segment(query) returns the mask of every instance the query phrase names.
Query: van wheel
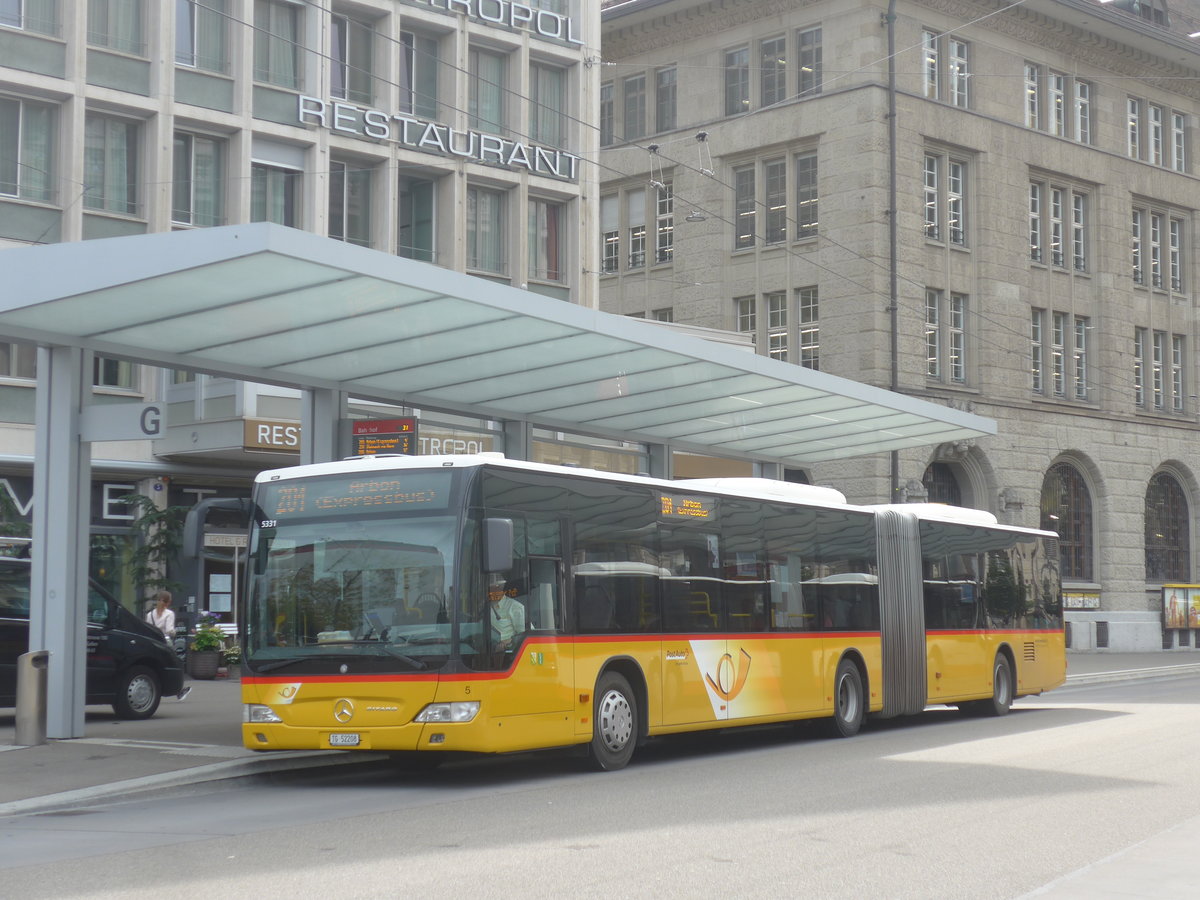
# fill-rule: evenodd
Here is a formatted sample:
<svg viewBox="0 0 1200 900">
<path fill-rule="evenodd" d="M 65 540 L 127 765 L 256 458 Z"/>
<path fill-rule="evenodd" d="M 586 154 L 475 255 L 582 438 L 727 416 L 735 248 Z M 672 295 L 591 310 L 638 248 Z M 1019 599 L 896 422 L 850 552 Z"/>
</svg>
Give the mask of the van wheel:
<svg viewBox="0 0 1200 900">
<path fill-rule="evenodd" d="M 147 667 L 135 666 L 126 671 L 118 680 L 117 691 L 113 701 L 113 707 L 118 717 L 129 719 L 147 719 L 155 714 L 161 699 L 161 682 L 156 673 Z"/>
<path fill-rule="evenodd" d="M 638 723 L 637 700 L 625 678 L 613 671 L 603 675 L 597 683 L 594 696 L 593 735 L 589 750 L 590 761 L 598 770 L 609 771 L 623 768 L 631 758 L 638 739 Z"/>
<path fill-rule="evenodd" d="M 865 717 L 864 691 L 861 675 L 856 665 L 849 660 L 843 659 L 839 664 L 835 678 L 833 723 L 835 736 L 850 737 L 858 733 Z"/>
</svg>

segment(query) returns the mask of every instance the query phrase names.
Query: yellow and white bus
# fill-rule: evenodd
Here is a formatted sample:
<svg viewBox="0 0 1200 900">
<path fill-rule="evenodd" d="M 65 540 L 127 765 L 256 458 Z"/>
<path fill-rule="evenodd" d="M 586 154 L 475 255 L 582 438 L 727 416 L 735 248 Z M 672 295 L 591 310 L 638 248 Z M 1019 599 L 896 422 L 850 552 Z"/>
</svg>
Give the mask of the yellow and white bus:
<svg viewBox="0 0 1200 900">
<path fill-rule="evenodd" d="M 930 505 L 855 507 L 831 489 L 759 479 L 658 480 L 484 456 L 369 457 L 263 472 L 256 480 L 246 573 L 242 684 L 245 746 L 260 751 L 335 748 L 427 754 L 461 751 L 491 753 L 584 744 L 599 769 L 624 767 L 639 744 L 654 735 L 826 717 L 843 737 L 857 733 L 866 717 L 913 714 L 940 703 L 1003 716 L 1017 696 L 1039 693 L 1063 683 L 1066 667 L 1055 534 L 1001 525 L 989 513 Z"/>
</svg>

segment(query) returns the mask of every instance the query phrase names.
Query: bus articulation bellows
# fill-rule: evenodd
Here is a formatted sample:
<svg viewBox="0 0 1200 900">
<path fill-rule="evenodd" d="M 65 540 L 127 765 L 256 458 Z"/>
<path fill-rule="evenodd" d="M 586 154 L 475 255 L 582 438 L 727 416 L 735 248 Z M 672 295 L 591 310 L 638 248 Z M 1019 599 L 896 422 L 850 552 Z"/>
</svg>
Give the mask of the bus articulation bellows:
<svg viewBox="0 0 1200 900">
<path fill-rule="evenodd" d="M 867 716 L 904 716 L 941 703 L 1002 716 L 1018 696 L 1040 693 L 1063 683 L 1066 667 L 1055 534 L 1000 524 L 989 513 L 928 505 L 853 507 L 835 490 L 757 479 L 659 480 L 480 456 L 370 457 L 264 472 L 256 479 L 245 578 L 243 684 L 245 746 L 255 750 L 355 749 L 433 755 L 456 751 L 493 753 L 584 744 L 599 769 L 620 769 L 642 741 L 654 735 L 825 717 L 843 737 L 857 733 Z"/>
</svg>

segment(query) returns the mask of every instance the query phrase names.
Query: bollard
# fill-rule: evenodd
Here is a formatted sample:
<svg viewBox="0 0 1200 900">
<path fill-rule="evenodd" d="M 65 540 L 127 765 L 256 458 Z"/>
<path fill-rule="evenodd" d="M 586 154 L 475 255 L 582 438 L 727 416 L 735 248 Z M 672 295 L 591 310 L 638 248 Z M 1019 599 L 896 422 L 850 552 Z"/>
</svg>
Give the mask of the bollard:
<svg viewBox="0 0 1200 900">
<path fill-rule="evenodd" d="M 34 746 L 46 743 L 47 713 L 47 671 L 49 651 L 39 650 L 25 653 L 19 656 L 17 662 L 17 683 L 14 744 L 18 746 Z"/>
</svg>

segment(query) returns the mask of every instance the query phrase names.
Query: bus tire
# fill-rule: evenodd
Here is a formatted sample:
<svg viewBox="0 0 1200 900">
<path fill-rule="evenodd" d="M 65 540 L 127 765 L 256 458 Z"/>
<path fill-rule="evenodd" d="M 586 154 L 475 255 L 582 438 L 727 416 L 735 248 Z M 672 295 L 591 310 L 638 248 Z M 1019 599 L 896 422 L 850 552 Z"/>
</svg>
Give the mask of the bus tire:
<svg viewBox="0 0 1200 900">
<path fill-rule="evenodd" d="M 993 695 L 991 701 L 982 701 L 979 708 L 984 714 L 992 716 L 1005 716 L 1010 710 L 1014 695 L 1014 682 L 1011 664 L 1003 653 L 998 653 L 993 663 Z"/>
<path fill-rule="evenodd" d="M 637 700 L 627 680 L 617 672 L 606 672 L 597 682 L 594 694 L 593 721 L 593 736 L 589 749 L 589 759 L 594 767 L 602 771 L 613 771 L 624 767 L 631 758 L 639 737 Z"/>
<path fill-rule="evenodd" d="M 835 678 L 833 724 L 835 737 L 851 737 L 859 732 L 865 717 L 865 697 L 861 675 L 856 665 L 848 659 L 843 659 L 838 666 Z"/>
</svg>

